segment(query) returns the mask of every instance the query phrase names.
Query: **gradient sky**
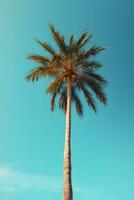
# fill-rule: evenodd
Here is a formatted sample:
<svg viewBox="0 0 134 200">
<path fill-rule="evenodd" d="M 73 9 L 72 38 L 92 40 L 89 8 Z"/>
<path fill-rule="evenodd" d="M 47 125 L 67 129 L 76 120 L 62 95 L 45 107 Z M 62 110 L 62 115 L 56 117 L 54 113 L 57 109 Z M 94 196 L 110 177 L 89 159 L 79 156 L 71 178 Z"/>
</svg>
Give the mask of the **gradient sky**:
<svg viewBox="0 0 134 200">
<path fill-rule="evenodd" d="M 110 47 L 105 52 L 98 56 L 98 60 L 104 64 L 104 68 L 99 72 L 110 82 L 106 90 L 108 98 L 108 107 L 98 104 L 98 111 L 97 115 L 90 111 L 84 101 L 85 114 L 83 119 L 79 119 L 73 109 L 72 138 L 73 181 L 74 189 L 74 200 L 119 200 L 134 199 L 134 108 L 133 104 L 134 100 L 134 92 L 133 88 L 134 82 L 133 76 L 134 72 L 133 62 L 134 52 L 134 0 L 129 0 L 52 0 L 0 0 L 0 66 L 1 70 L 0 77 L 1 82 L 0 87 L 0 177 L 0 200 L 57 200 L 61 199 L 62 185 L 63 161 L 65 117 L 61 110 L 56 109 L 54 113 L 50 112 L 50 101 L 49 96 L 44 92 L 49 82 L 42 80 L 34 84 L 25 82 L 25 76 L 32 68 L 34 64 L 25 59 L 28 54 L 33 53 L 44 53 L 34 39 L 39 38 L 54 45 L 49 29 L 48 24 L 51 22 L 68 38 L 73 31 L 78 36 L 82 31 L 87 30 L 94 35 L 92 43 Z"/>
</svg>

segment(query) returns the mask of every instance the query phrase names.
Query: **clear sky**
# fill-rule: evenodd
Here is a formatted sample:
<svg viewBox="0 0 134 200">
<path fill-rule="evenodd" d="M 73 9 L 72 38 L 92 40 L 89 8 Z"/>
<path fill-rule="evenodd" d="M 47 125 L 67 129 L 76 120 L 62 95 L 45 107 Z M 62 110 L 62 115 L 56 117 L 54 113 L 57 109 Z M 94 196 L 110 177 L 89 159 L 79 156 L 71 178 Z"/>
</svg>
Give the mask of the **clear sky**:
<svg viewBox="0 0 134 200">
<path fill-rule="evenodd" d="M 134 0 L 129 0 L 52 0 L 0 0 L 0 66 L 1 70 L 0 77 L 1 82 L 0 87 L 0 177 L 0 200 L 57 200 L 61 199 L 62 185 L 65 117 L 57 108 L 53 114 L 50 111 L 50 101 L 49 97 L 45 92 L 48 82 L 44 80 L 34 84 L 25 82 L 25 76 L 32 68 L 34 64 L 25 59 L 28 54 L 33 53 L 44 53 L 34 39 L 39 38 L 54 45 L 48 26 L 50 22 L 54 23 L 58 30 L 63 33 L 68 38 L 70 34 L 74 32 L 78 36 L 82 31 L 87 30 L 94 35 L 92 44 L 94 44 L 111 47 L 97 57 L 99 61 L 104 64 L 104 68 L 99 72 L 110 82 L 106 90 L 108 98 L 108 107 L 98 104 L 98 111 L 97 115 L 89 110 L 85 102 L 85 115 L 82 120 L 78 118 L 73 109 L 72 138 L 72 148 L 74 200 L 119 200 L 134 199 L 134 109 L 134 92 L 133 88 L 134 82 L 133 76 L 134 72 L 133 62 L 134 52 Z"/>
</svg>

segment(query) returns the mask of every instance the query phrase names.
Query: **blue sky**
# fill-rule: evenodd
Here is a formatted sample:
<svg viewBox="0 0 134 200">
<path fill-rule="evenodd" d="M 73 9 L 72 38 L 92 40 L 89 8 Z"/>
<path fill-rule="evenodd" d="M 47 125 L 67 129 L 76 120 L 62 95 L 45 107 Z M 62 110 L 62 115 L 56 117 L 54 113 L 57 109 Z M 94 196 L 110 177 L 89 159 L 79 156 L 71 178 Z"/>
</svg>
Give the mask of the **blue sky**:
<svg viewBox="0 0 134 200">
<path fill-rule="evenodd" d="M 134 71 L 133 65 L 134 29 L 133 21 L 134 17 L 134 4 L 133 0 L 75 0 L 71 1 L 59 0 L 28 0 L 0 0 L 0 66 L 1 70 L 0 77 L 1 82 L 0 87 L 0 119 L 1 123 L 0 130 L 0 199 L 5 200 L 40 200 L 44 199 L 51 200 L 56 200 L 61 199 L 62 191 L 62 182 L 63 160 L 65 118 L 64 114 L 56 108 L 54 113 L 50 112 L 50 101 L 49 96 L 44 93 L 49 81 L 43 80 L 34 84 L 25 82 L 25 75 L 32 69 L 33 64 L 25 59 L 28 54 L 33 53 L 44 53 L 36 43 L 35 39 L 40 38 L 54 45 L 48 26 L 50 22 L 54 23 L 58 30 L 66 35 L 67 39 L 73 31 L 78 36 L 82 31 L 87 30 L 94 35 L 92 44 L 96 44 L 110 47 L 102 54 L 98 56 L 98 60 L 104 64 L 104 68 L 99 72 L 110 82 L 106 90 L 108 98 L 108 106 L 104 107 L 98 103 L 98 112 L 96 116 L 91 110 L 90 111 L 84 101 L 85 114 L 83 119 L 79 119 L 73 109 L 72 130 L 72 150 L 73 172 L 74 200 L 119 200 L 134 199 L 134 195 L 133 191 L 134 185 L 134 136 L 133 132 L 134 128 L 134 92 L 133 87 L 134 81 L 133 77 Z"/>
</svg>

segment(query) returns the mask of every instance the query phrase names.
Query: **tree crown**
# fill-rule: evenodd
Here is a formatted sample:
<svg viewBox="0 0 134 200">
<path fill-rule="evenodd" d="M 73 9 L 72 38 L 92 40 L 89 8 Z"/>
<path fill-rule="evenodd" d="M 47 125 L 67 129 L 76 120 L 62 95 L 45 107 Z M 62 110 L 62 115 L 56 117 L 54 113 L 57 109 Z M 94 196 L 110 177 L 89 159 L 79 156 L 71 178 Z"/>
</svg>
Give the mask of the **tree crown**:
<svg viewBox="0 0 134 200">
<path fill-rule="evenodd" d="M 56 97 L 59 96 L 59 108 L 63 109 L 66 113 L 67 95 L 67 80 L 69 80 L 71 84 L 71 94 L 72 100 L 75 104 L 77 113 L 81 116 L 83 115 L 83 108 L 81 100 L 78 94 L 79 90 L 83 93 L 89 107 L 93 109 L 96 113 L 96 103 L 94 99 L 94 94 L 101 103 L 106 104 L 107 102 L 106 94 L 104 92 L 104 87 L 107 82 L 103 77 L 95 71 L 102 66 L 100 63 L 95 60 L 95 56 L 106 48 L 95 45 L 87 49 L 84 48 L 87 43 L 92 39 L 92 35 L 88 34 L 88 32 L 83 32 L 77 40 L 75 38 L 73 33 L 70 37 L 68 45 L 65 41 L 65 38 L 63 34 L 59 33 L 51 23 L 50 28 L 53 37 L 59 49 L 58 53 L 48 44 L 42 41 L 38 40 L 37 41 L 45 51 L 49 53 L 50 56 L 38 55 L 32 54 L 27 58 L 39 64 L 36 68 L 31 71 L 25 79 L 32 81 L 36 81 L 41 77 L 48 77 L 52 78 L 52 82 L 47 89 L 47 91 L 51 96 L 51 110 L 55 109 L 54 108 L 55 102 Z"/>
</svg>

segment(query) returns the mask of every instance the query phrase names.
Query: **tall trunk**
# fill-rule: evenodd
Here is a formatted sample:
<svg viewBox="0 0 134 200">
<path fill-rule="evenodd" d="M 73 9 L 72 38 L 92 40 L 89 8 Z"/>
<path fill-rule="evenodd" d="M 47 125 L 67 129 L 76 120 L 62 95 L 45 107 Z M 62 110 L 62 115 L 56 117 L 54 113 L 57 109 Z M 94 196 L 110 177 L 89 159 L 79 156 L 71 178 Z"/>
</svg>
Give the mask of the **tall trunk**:
<svg viewBox="0 0 134 200">
<path fill-rule="evenodd" d="M 71 138 L 71 83 L 68 79 L 67 84 L 67 101 L 66 118 L 66 125 L 65 140 L 64 157 L 64 185 L 63 196 L 63 200 L 73 200 L 72 182 L 71 177 L 71 140 L 70 142 Z"/>
</svg>

